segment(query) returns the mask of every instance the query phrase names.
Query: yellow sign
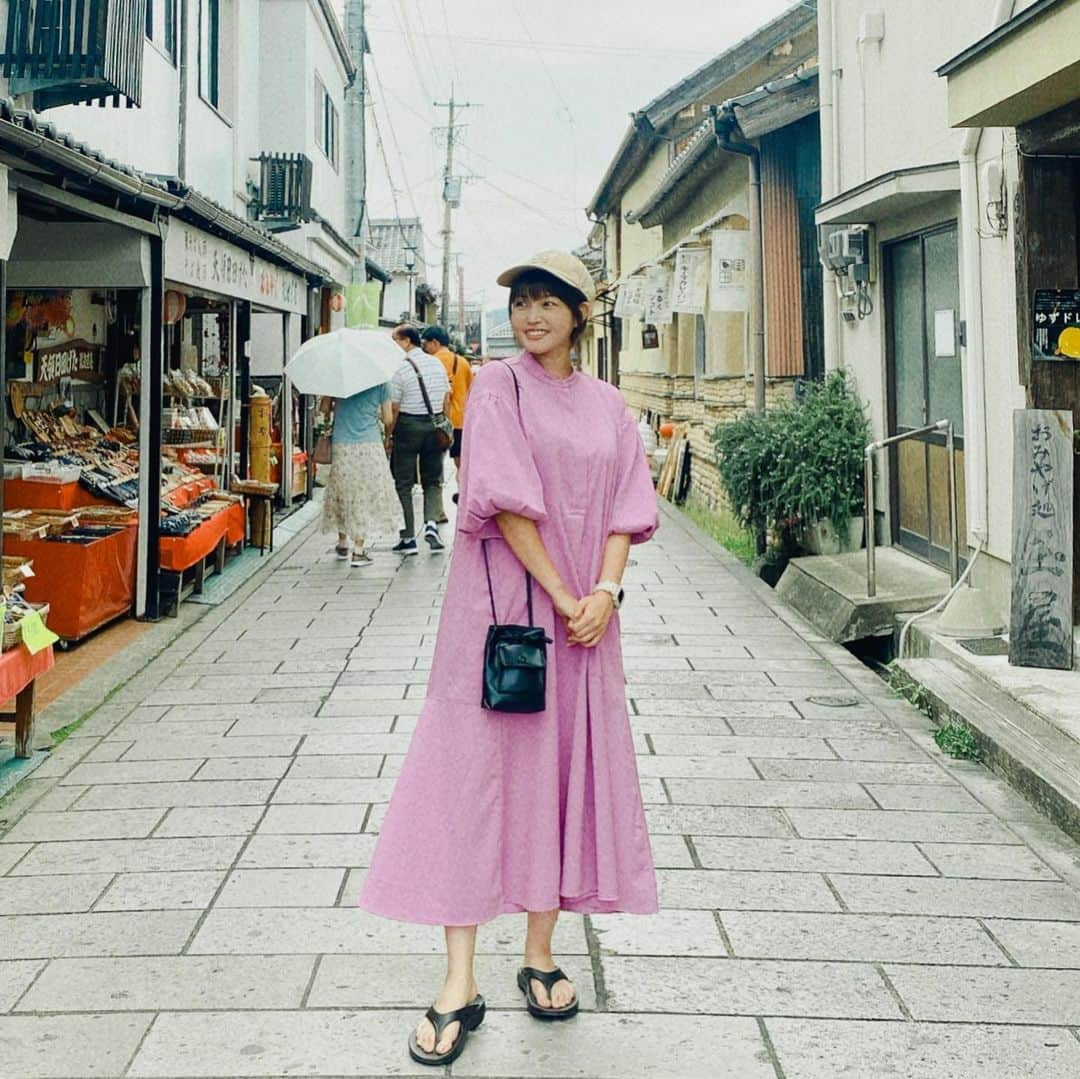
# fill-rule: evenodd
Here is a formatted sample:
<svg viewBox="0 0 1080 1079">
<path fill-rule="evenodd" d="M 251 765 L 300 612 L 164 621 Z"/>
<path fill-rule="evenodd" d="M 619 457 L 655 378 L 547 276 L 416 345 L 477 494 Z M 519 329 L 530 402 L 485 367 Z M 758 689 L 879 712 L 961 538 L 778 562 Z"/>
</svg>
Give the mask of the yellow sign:
<svg viewBox="0 0 1080 1079">
<path fill-rule="evenodd" d="M 24 615 L 21 621 L 21 634 L 23 643 L 31 655 L 35 655 L 45 648 L 59 640 L 58 636 L 48 629 L 38 612 L 34 611 Z"/>
</svg>

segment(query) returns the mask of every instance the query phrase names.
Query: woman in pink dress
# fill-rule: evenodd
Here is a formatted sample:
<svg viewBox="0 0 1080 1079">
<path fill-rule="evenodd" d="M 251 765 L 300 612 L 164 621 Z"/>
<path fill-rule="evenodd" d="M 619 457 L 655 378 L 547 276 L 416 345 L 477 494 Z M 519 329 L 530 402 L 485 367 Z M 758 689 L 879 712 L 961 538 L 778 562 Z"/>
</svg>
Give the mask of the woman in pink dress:
<svg viewBox="0 0 1080 1079">
<path fill-rule="evenodd" d="M 522 355 L 485 366 L 474 382 L 465 418 L 458 527 L 427 697 L 381 830 L 359 904 L 386 918 L 445 926 L 448 966 L 445 984 L 408 1043 L 414 1061 L 442 1065 L 456 1058 L 485 1013 L 472 970 L 477 926 L 507 912 L 528 912 L 523 963 L 517 978 L 531 1015 L 546 1020 L 569 1018 L 579 1008 L 574 986 L 554 961 L 551 942 L 559 911 L 654 913 L 659 906 L 625 697 L 617 611 L 630 544 L 648 540 L 659 524 L 656 499 L 634 420 L 616 388 L 573 369 L 570 351 L 584 329 L 595 290 L 584 263 L 564 252 L 545 252 L 499 276 L 499 284 L 511 286 L 510 318 Z M 548 649 L 546 710 L 531 715 L 489 711 L 481 707 L 484 640 L 493 617 L 484 566 L 486 549 L 498 622 L 526 624 L 526 570 L 533 578 L 535 620 L 554 642 Z"/>
</svg>

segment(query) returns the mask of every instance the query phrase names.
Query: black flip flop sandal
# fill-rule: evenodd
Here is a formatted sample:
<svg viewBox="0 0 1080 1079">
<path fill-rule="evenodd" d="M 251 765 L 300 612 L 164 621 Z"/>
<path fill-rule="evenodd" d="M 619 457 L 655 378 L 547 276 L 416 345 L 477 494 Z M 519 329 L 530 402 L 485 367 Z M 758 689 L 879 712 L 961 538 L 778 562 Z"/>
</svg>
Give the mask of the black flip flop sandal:
<svg viewBox="0 0 1080 1079">
<path fill-rule="evenodd" d="M 483 1021 L 486 1011 L 486 1005 L 482 996 L 478 995 L 471 1003 L 462 1008 L 446 1013 L 440 1013 L 432 1006 L 426 1013 L 426 1017 L 435 1029 L 435 1046 L 437 1046 L 446 1028 L 454 1022 L 461 1022 L 460 1031 L 451 1049 L 444 1054 L 425 1051 L 418 1043 L 415 1029 L 410 1035 L 408 1046 L 410 1057 L 419 1064 L 438 1066 L 449 1064 L 458 1058 L 464 1049 L 469 1032 L 479 1027 Z"/>
<path fill-rule="evenodd" d="M 571 1003 L 562 1008 L 544 1007 L 537 1001 L 531 985 L 532 978 L 538 980 L 545 988 L 550 996 L 553 986 L 561 980 L 570 980 L 559 967 L 547 973 L 530 967 L 523 967 L 518 970 L 517 979 L 518 988 L 525 994 L 528 1011 L 533 1017 L 545 1021 L 563 1020 L 576 1015 L 579 1009 L 579 1000 L 575 991 L 575 998 Z"/>
</svg>

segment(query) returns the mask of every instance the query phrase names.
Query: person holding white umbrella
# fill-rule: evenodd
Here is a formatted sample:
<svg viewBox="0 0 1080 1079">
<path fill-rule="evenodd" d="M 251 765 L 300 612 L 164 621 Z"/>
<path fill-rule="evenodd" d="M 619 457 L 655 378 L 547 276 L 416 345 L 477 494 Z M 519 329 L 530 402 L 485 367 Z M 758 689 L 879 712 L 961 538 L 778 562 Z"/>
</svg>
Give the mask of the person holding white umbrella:
<svg viewBox="0 0 1080 1079">
<path fill-rule="evenodd" d="M 322 532 L 337 533 L 336 553 L 341 560 L 348 559 L 352 568 L 368 567 L 373 560 L 367 546 L 376 538 L 395 535 L 401 524 L 401 510 L 386 458 L 384 429 L 391 425 L 391 399 L 389 379 L 401 364 L 401 353 L 388 335 L 374 330 L 342 329 L 307 341 L 285 368 L 298 391 L 323 395 L 319 410 L 333 413 L 332 466 L 324 497 L 321 524 Z"/>
</svg>

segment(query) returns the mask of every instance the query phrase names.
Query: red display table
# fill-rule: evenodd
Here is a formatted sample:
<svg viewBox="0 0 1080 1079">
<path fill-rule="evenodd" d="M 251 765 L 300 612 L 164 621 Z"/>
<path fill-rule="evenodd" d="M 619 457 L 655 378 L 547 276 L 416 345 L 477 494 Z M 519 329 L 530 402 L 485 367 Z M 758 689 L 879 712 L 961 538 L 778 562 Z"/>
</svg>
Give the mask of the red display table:
<svg viewBox="0 0 1080 1079">
<path fill-rule="evenodd" d="M 53 648 L 49 646 L 32 656 L 21 643 L 18 647 L 0 654 L 0 700 L 7 701 L 15 697 L 15 758 L 29 758 L 33 753 L 34 703 L 35 679 L 53 667 L 54 663 Z"/>
<path fill-rule="evenodd" d="M 44 509 L 70 511 L 82 506 L 117 506 L 116 502 L 95 496 L 77 481 L 69 483 L 52 483 L 26 480 L 4 479 L 4 508 Z"/>
<path fill-rule="evenodd" d="M 21 540 L 5 536 L 4 549 L 6 553 L 33 560 L 35 576 L 25 580 L 25 596 L 30 602 L 50 604 L 48 626 L 58 635 L 69 640 L 77 640 L 116 618 L 128 614 L 134 604 L 137 524 L 133 524 L 84 545 L 44 540 Z"/>
<path fill-rule="evenodd" d="M 180 572 L 193 566 L 213 552 L 224 537 L 229 547 L 243 542 L 245 535 L 245 520 L 243 504 L 238 502 L 231 505 L 202 524 L 188 535 L 179 537 L 163 536 L 159 542 L 160 568 L 165 571 Z"/>
</svg>

